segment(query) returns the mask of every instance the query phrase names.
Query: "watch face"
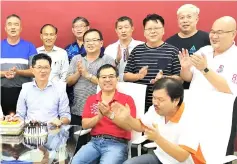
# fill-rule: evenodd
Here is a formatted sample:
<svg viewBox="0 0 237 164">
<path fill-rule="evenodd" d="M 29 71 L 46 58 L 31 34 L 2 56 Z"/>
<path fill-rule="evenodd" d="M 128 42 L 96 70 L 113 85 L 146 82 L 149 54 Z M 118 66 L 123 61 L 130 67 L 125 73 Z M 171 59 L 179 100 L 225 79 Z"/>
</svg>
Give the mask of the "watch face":
<svg viewBox="0 0 237 164">
<path fill-rule="evenodd" d="M 207 68 L 205 68 L 204 71 L 206 73 L 210 70 Z"/>
</svg>

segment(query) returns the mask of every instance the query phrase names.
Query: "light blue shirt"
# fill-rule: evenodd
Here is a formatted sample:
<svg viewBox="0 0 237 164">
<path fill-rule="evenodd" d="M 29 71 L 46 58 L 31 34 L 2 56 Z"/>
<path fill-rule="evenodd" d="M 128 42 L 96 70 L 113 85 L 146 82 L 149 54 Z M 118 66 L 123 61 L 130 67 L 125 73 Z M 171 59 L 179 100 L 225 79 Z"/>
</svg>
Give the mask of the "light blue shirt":
<svg viewBox="0 0 237 164">
<path fill-rule="evenodd" d="M 66 92 L 66 84 L 67 83 L 54 81 L 54 82 L 49 81 L 46 87 L 42 90 L 38 88 L 35 82 L 35 81 L 31 82 L 25 83 L 22 85 L 22 89 L 19 96 L 17 104 L 16 116 L 18 116 L 25 120 L 29 121 L 34 120 L 43 122 L 47 122 L 51 121 L 56 118 L 60 118 L 65 117 L 71 120 L 70 108 L 69 107 L 69 101 Z"/>
</svg>

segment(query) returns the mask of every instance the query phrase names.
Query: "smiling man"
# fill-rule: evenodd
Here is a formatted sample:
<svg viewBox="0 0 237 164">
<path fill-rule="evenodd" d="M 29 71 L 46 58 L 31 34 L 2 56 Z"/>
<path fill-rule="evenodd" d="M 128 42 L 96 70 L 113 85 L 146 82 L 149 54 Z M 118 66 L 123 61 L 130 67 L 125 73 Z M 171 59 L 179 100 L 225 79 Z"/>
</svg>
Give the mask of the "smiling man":
<svg viewBox="0 0 237 164">
<path fill-rule="evenodd" d="M 178 28 L 179 26 L 180 31 L 176 34 L 167 39 L 166 42 L 176 47 L 181 51 L 183 50 L 181 49 L 187 49 L 190 55 L 191 55 L 200 49 L 200 48 L 210 44 L 208 33 L 200 30 L 197 30 L 197 24 L 199 20 L 199 16 L 200 10 L 197 6 L 190 4 L 185 4 L 178 9 L 177 12 Z M 184 89 L 188 89 L 190 84 L 190 83 L 185 81 L 183 84 L 184 88 Z"/>
<path fill-rule="evenodd" d="M 17 109 L 16 114 L 14 117 L 15 119 L 31 121 L 50 122 L 60 119 L 60 121 L 58 125 L 63 124 L 69 124 L 71 118 L 68 98 L 66 92 L 66 84 L 62 82 L 54 81 L 55 82 L 49 81 L 50 74 L 52 61 L 50 57 L 45 54 L 41 53 L 34 56 L 32 60 L 32 66 L 31 70 L 35 77 L 34 82 L 29 82 L 24 84 L 20 93 L 19 98 L 17 104 Z"/>
<path fill-rule="evenodd" d="M 118 41 L 106 47 L 105 51 L 105 55 L 108 55 L 114 58 L 116 64 L 118 69 L 119 69 L 119 80 L 122 81 L 123 81 L 123 75 L 126 64 L 129 56 L 131 52 L 134 48 L 135 47 L 140 44 L 143 44 L 144 42 L 136 40 L 135 41 L 132 37 L 132 34 L 134 30 L 133 22 L 132 19 L 126 16 L 121 16 L 123 17 L 118 18 L 115 24 L 115 30 L 119 39 Z"/>
<path fill-rule="evenodd" d="M 1 83 L 0 81 L 1 87 L 1 103 L 4 115 L 10 114 L 12 112 L 16 113 L 16 105 L 18 97 L 22 87 L 22 84 L 26 82 L 32 81 L 33 75 L 29 68 L 31 64 L 30 61 L 33 55 L 37 54 L 35 46 L 31 43 L 22 39 L 20 35 L 22 31 L 22 23 L 21 19 L 18 15 L 12 14 L 7 17 L 5 26 L 5 30 L 7 34 L 7 38 L 1 41 L 1 58 L 0 63 Z"/>
<path fill-rule="evenodd" d="M 54 26 L 51 24 L 46 24 L 41 28 L 40 33 L 40 37 L 43 43 L 43 46 L 37 48 L 37 52 L 40 53 L 44 53 L 50 56 L 52 60 L 52 64 L 51 68 L 52 68 L 49 79 L 51 81 L 66 81 L 66 77 L 69 65 L 67 53 L 65 50 L 56 46 L 55 45 L 55 41 L 56 43 L 58 29 Z"/>
<path fill-rule="evenodd" d="M 162 78 L 155 83 L 153 88 L 152 101 L 153 104 L 141 119 L 137 119 L 129 115 L 130 109 L 127 107 L 123 107 L 120 109 L 126 123 L 130 125 L 133 130 L 141 132 L 145 132 L 145 136 L 150 140 L 155 142 L 156 148 L 152 153 L 146 154 L 133 158 L 129 159 L 122 164 L 191 164 L 204 164 L 205 160 L 202 154 L 200 147 L 200 140 L 197 136 L 198 134 L 195 127 L 197 126 L 192 116 L 188 115 L 186 112 L 188 109 L 183 102 L 184 98 L 184 90 L 180 81 L 174 78 L 166 77 L 167 78 Z"/>
<path fill-rule="evenodd" d="M 119 106 L 124 105 L 129 106 L 131 110 L 129 114 L 133 117 L 136 117 L 136 109 L 133 98 L 127 95 L 123 94 L 116 90 L 116 88 L 118 81 L 118 70 L 113 65 L 107 64 L 100 67 L 97 72 L 98 83 L 101 89 L 99 93 L 88 97 L 83 111 L 82 128 L 87 129 L 92 128 L 91 133 L 92 138 L 91 141 L 82 147 L 73 158 L 72 164 L 89 164 L 94 163 L 107 164 L 111 163 L 116 164 L 120 164 L 124 162 L 128 157 L 128 142 L 131 138 L 131 128 L 124 121 L 122 115 L 118 112 Z"/>
<path fill-rule="evenodd" d="M 114 64 L 114 60 L 110 57 L 108 56 L 104 56 L 101 52 L 101 48 L 103 45 L 103 38 L 102 34 L 99 30 L 95 29 L 91 29 L 87 31 L 86 31 L 83 37 L 86 53 L 86 56 L 82 57 L 83 56 L 79 55 L 74 56 L 70 64 L 68 72 L 67 81 L 68 86 L 73 86 L 74 96 L 73 102 L 71 108 L 72 117 L 72 121 L 71 124 L 74 124 L 81 125 L 81 117 L 86 99 L 91 95 L 96 93 L 97 86 L 98 82 L 98 78 L 96 76 L 97 71 L 102 65 L 107 64 Z"/>
<path fill-rule="evenodd" d="M 213 24 L 209 35 L 211 43 L 211 46 L 206 46 L 202 48 L 193 55 L 190 58 L 187 50 L 180 53 L 181 73 L 181 77 L 186 81 L 191 81 L 190 90 L 201 91 L 199 90 L 216 91 L 237 95 L 237 63 L 236 65 L 237 57 L 237 47 L 235 44 L 234 40 L 236 36 L 236 23 L 235 19 L 229 16 L 225 16 L 216 20 Z"/>
<path fill-rule="evenodd" d="M 124 75 L 124 81 L 134 82 L 147 85 L 146 98 L 146 104 L 145 106 L 146 112 L 152 104 L 152 89 L 153 85 L 152 81 L 158 76 L 160 71 L 163 70 L 163 75 L 167 76 L 171 76 L 175 78 L 179 78 L 180 69 L 180 65 L 178 57 L 178 49 L 175 47 L 163 41 L 163 37 L 165 32 L 165 26 L 164 28 L 165 22 L 163 17 L 157 14 L 152 14 L 145 16 L 147 17 L 143 20 L 144 34 L 146 40 L 146 44 L 141 44 L 137 46 L 132 50 L 131 54 L 128 59 L 127 64 L 125 68 Z"/>
</svg>

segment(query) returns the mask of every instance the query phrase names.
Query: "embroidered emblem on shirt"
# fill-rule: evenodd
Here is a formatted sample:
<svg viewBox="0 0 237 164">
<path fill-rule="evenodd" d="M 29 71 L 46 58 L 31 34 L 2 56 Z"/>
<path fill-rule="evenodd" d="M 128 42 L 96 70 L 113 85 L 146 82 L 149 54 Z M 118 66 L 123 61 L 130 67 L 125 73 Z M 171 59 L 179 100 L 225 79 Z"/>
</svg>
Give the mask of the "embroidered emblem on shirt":
<svg viewBox="0 0 237 164">
<path fill-rule="evenodd" d="M 224 66 L 225 65 L 220 65 L 218 69 L 217 68 L 217 73 L 219 73 L 223 72 Z"/>
<path fill-rule="evenodd" d="M 232 82 L 235 84 L 237 84 L 237 74 L 233 74 L 232 78 Z"/>
<path fill-rule="evenodd" d="M 189 53 L 190 54 L 192 54 L 196 52 L 196 49 L 194 45 L 190 48 Z"/>
<path fill-rule="evenodd" d="M 91 114 L 97 115 L 98 113 L 98 104 L 97 103 L 93 103 L 90 107 L 91 111 Z"/>
</svg>

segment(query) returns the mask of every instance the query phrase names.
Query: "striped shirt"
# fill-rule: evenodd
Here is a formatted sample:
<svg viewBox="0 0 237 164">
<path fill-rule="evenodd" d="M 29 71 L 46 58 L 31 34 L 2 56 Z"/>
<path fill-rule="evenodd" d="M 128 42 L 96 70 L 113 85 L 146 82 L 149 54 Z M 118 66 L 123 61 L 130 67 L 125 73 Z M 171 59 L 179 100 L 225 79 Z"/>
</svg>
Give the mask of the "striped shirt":
<svg viewBox="0 0 237 164">
<path fill-rule="evenodd" d="M 72 114 L 81 116 L 84 108 L 84 105 L 89 95 L 96 94 L 97 85 L 88 80 L 82 76 L 80 76 L 77 82 L 73 87 L 74 97 L 71 109 L 71 112 Z M 79 60 L 82 60 L 82 63 L 85 69 L 91 74 L 95 76 L 97 75 L 97 71 L 102 65 L 106 64 L 110 64 L 115 65 L 114 62 L 114 61 L 111 57 L 107 56 L 101 56 L 94 61 L 92 62 L 87 61 L 86 57 L 87 56 L 83 57 L 81 55 L 77 55 L 72 58 L 69 68 L 67 77 L 75 73 L 77 69 L 77 64 Z"/>
<path fill-rule="evenodd" d="M 1 41 L 1 54 L 0 67 L 1 71 L 7 71 L 13 67 L 15 67 L 19 70 L 24 70 L 29 69 L 30 65 L 31 67 L 31 62 L 29 62 L 32 58 L 37 52 L 35 46 L 30 42 L 20 39 L 19 43 L 15 45 L 10 45 L 7 40 L 8 39 L 5 39 Z M 2 77 L 0 83 L 2 88 L 3 87 L 9 88 L 14 87 L 22 87 L 22 84 L 33 80 L 32 79 L 31 77 L 26 77 L 17 75 L 12 79 L 8 79 L 4 77 Z"/>
<path fill-rule="evenodd" d="M 151 80 L 155 78 L 159 70 L 163 70 L 163 75 L 171 76 L 169 75 L 179 75 L 180 73 L 180 68 L 181 70 L 180 63 L 178 57 L 178 48 L 175 47 L 167 43 L 164 43 L 158 47 L 155 48 L 151 48 L 144 44 L 139 45 L 133 49 L 128 59 L 127 65 L 126 65 L 124 73 L 130 72 L 131 73 L 138 73 L 141 68 L 145 66 L 148 66 L 148 72 L 144 79 L 134 82 L 136 83 L 143 84 L 147 85 L 146 99 L 146 103 L 145 108 L 147 112 L 148 108 L 152 105 L 152 102 L 153 84 L 150 83 Z"/>
</svg>

